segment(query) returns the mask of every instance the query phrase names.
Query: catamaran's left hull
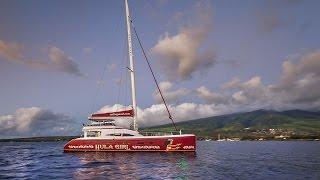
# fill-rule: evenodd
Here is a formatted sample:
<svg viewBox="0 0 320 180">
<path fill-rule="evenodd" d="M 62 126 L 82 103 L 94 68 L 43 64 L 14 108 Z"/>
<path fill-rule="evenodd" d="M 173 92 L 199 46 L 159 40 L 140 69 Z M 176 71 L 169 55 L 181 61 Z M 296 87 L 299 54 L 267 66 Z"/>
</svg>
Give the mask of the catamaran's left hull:
<svg viewBox="0 0 320 180">
<path fill-rule="evenodd" d="M 149 152 L 166 152 L 170 151 L 179 152 L 192 152 L 196 151 L 196 139 L 195 135 L 183 135 L 161 136 L 150 136 L 123 138 L 108 139 L 104 139 L 80 138 L 74 139 L 68 142 L 64 147 L 64 151 L 66 152 L 85 151 L 83 152 L 92 151 L 109 151 L 144 152 L 148 151 Z"/>
</svg>

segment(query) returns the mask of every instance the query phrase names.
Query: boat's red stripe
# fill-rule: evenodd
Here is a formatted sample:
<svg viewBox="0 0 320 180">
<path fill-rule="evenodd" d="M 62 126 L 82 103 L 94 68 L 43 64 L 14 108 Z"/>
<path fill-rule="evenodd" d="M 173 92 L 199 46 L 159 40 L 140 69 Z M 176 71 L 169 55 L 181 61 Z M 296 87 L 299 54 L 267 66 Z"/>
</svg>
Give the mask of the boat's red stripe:
<svg viewBox="0 0 320 180">
<path fill-rule="evenodd" d="M 69 151 L 111 151 L 134 152 L 161 152 L 184 151 L 188 152 L 196 150 L 196 136 L 171 136 L 160 138 L 155 138 L 149 137 L 151 138 L 121 139 L 88 139 L 82 138 L 74 139 L 68 142 L 64 147 L 64 151 L 68 152 Z"/>
<path fill-rule="evenodd" d="M 90 115 L 92 116 L 88 118 L 90 119 L 101 118 L 116 117 L 132 117 L 134 116 L 134 112 L 133 109 L 131 109 L 129 110 L 120 111 L 114 112 L 98 113 L 97 113 Z"/>
</svg>

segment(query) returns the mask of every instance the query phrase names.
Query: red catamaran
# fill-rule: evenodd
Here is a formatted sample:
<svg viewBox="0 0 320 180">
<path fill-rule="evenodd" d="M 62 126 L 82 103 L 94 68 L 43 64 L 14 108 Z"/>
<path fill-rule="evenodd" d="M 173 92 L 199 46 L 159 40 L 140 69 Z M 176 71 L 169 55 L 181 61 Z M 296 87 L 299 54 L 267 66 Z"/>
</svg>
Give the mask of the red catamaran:
<svg viewBox="0 0 320 180">
<path fill-rule="evenodd" d="M 129 14 L 128 2 L 125 0 L 125 6 L 128 42 L 128 50 L 130 66 L 129 70 L 131 79 L 132 109 L 114 112 L 94 113 L 87 119 L 91 120 L 91 124 L 83 126 L 83 137 L 73 139 L 64 145 L 64 152 L 83 151 L 144 151 L 158 152 L 161 151 L 196 151 L 196 136 L 193 134 L 182 134 L 181 130 L 178 132 L 171 116 L 170 112 L 153 73 L 150 65 L 133 24 Z M 175 132 L 165 133 L 161 132 L 151 133 L 146 132 L 142 133 L 138 131 L 137 120 L 137 109 L 135 87 L 135 73 L 134 69 L 131 33 L 131 29 L 132 27 L 137 38 L 140 46 L 147 62 L 165 106 L 176 131 Z M 133 129 L 128 129 L 117 126 L 114 124 L 115 120 L 110 118 L 126 118 L 129 117 L 133 118 Z"/>
</svg>

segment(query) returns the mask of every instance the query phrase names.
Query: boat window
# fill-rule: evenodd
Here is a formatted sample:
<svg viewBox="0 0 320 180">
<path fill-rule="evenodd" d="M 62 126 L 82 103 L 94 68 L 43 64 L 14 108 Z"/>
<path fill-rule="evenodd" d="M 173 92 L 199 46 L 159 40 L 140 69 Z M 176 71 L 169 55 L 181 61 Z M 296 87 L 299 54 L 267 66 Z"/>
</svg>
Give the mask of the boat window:
<svg viewBox="0 0 320 180">
<path fill-rule="evenodd" d="M 121 134 L 120 133 L 117 133 L 113 134 L 108 134 L 105 136 L 121 136 Z"/>
<path fill-rule="evenodd" d="M 121 135 L 124 136 L 133 136 L 135 135 L 129 134 L 124 133 L 124 134 Z"/>
<path fill-rule="evenodd" d="M 113 123 L 104 123 L 100 125 L 104 126 L 115 126 L 115 124 Z"/>
<path fill-rule="evenodd" d="M 84 123 L 84 126 L 115 126 L 115 124 L 111 122 L 105 122 L 107 123 L 101 123 L 89 124 L 85 125 Z"/>
<path fill-rule="evenodd" d="M 88 131 L 87 133 L 87 137 L 100 137 L 101 136 L 101 132 L 99 131 Z"/>
</svg>

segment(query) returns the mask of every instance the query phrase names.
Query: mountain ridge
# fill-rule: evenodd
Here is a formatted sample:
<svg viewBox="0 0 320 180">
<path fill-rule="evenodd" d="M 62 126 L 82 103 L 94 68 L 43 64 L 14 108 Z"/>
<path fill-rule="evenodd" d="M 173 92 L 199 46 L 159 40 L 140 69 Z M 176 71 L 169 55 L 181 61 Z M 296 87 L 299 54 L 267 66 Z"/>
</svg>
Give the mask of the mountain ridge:
<svg viewBox="0 0 320 180">
<path fill-rule="evenodd" d="M 182 130 L 186 133 L 193 133 L 200 137 L 210 137 L 215 138 L 218 134 L 222 134 L 228 137 L 242 137 L 246 136 L 270 138 L 282 135 L 282 136 L 291 137 L 320 136 L 320 111 L 309 111 L 297 109 L 281 111 L 271 110 L 259 109 L 253 111 L 245 112 L 241 112 L 223 115 L 209 117 L 180 122 L 176 123 L 177 128 Z M 165 131 L 172 130 L 172 124 L 165 124 L 163 125 L 147 127 L 142 130 L 155 131 Z"/>
</svg>

